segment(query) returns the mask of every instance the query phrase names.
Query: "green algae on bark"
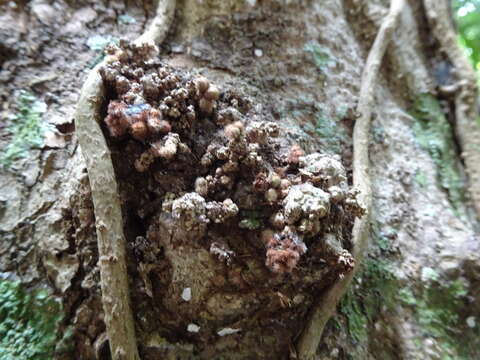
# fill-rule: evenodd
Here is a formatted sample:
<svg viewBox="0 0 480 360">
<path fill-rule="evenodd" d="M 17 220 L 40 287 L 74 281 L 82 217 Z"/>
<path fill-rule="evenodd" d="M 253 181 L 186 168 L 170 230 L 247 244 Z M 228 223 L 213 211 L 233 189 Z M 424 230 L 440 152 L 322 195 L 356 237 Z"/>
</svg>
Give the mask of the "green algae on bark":
<svg viewBox="0 0 480 360">
<path fill-rule="evenodd" d="M 20 283 L 7 280 L 0 280 L 0 358 L 6 360 L 21 359 L 37 360 L 50 359 L 54 356 L 58 334 L 58 326 L 63 316 L 61 304 L 54 299 L 44 290 L 27 291 Z"/>
<path fill-rule="evenodd" d="M 417 120 L 414 125 L 414 132 L 419 145 L 429 153 L 433 160 L 438 170 L 438 181 L 441 187 L 447 192 L 449 201 L 457 214 L 461 215 L 464 213 L 462 206 L 465 200 L 465 183 L 460 173 L 459 165 L 457 159 L 456 147 L 453 136 L 453 130 L 451 125 L 447 119 L 437 99 L 432 95 L 425 93 L 418 96 L 414 104 L 413 116 Z"/>
</svg>

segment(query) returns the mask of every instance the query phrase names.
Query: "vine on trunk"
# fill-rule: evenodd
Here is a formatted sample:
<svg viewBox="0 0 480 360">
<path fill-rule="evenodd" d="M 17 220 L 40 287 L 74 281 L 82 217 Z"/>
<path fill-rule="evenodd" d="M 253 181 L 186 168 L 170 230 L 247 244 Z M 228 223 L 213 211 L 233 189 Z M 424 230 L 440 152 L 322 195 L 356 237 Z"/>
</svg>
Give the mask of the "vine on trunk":
<svg viewBox="0 0 480 360">
<path fill-rule="evenodd" d="M 368 153 L 370 125 L 374 98 L 374 92 L 381 63 L 387 47 L 391 39 L 401 13 L 405 5 L 405 0 L 392 0 L 389 13 L 382 23 L 368 56 L 363 73 L 357 112 L 359 116 L 354 126 L 353 141 L 354 154 L 353 169 L 353 183 L 360 191 L 360 199 L 366 210 L 366 215 L 356 220 L 353 229 L 353 241 L 354 245 L 352 253 L 355 259 L 357 266 L 341 280 L 337 282 L 330 288 L 323 293 L 312 310 L 304 330 L 299 339 L 297 346 L 298 354 L 300 359 L 313 359 L 321 339 L 325 325 L 334 313 L 337 305 L 348 287 L 358 269 L 368 242 L 370 217 L 372 198 L 371 184 L 369 174 L 369 157 Z"/>
<path fill-rule="evenodd" d="M 78 140 L 85 158 L 92 192 L 96 222 L 101 280 L 102 298 L 105 315 L 106 330 L 113 359 L 139 359 L 135 335 L 135 326 L 130 304 L 125 254 L 125 238 L 123 232 L 123 225 L 120 202 L 117 190 L 117 184 L 109 150 L 100 127 L 100 114 L 105 101 L 105 89 L 99 70 L 109 58 L 107 58 L 90 72 L 82 88 L 76 111 L 75 118 Z M 150 26 L 137 40 L 137 44 L 154 44 L 163 41 L 173 19 L 176 0 L 160 0 L 155 17 Z"/>
<path fill-rule="evenodd" d="M 455 125 L 462 151 L 462 156 L 465 162 L 467 173 L 469 177 L 469 191 L 478 216 L 480 216 L 480 130 L 478 108 L 476 76 L 472 67 L 458 43 L 457 36 L 453 27 L 450 18 L 449 2 L 445 1 L 431 0 L 424 0 L 424 8 L 431 28 L 445 53 L 455 67 L 458 78 L 458 90 L 455 95 Z"/>
</svg>

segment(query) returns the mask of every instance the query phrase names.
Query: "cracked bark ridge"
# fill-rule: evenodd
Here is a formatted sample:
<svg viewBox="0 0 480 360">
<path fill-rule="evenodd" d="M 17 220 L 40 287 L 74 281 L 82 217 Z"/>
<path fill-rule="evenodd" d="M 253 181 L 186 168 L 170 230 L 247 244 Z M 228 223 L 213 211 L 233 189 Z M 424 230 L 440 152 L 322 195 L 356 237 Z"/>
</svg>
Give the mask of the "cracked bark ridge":
<svg viewBox="0 0 480 360">
<path fill-rule="evenodd" d="M 353 231 L 353 249 L 352 253 L 357 264 L 353 270 L 327 290 L 320 296 L 317 303 L 313 308 L 304 330 L 297 344 L 298 358 L 304 360 L 314 358 L 325 326 L 327 322 L 335 312 L 338 303 L 344 294 L 358 269 L 368 242 L 370 216 L 372 201 L 371 181 L 369 175 L 369 157 L 368 152 L 370 127 L 375 87 L 382 60 L 398 21 L 399 17 L 405 5 L 405 0 L 392 0 L 388 14 L 382 23 L 369 54 L 363 71 L 357 111 L 359 115 L 354 127 L 353 140 L 354 155 L 353 166 L 353 185 L 360 190 L 360 200 L 366 211 L 366 215 L 355 220 Z"/>
<path fill-rule="evenodd" d="M 476 77 L 474 70 L 458 44 L 457 36 L 450 20 L 449 7 L 449 2 L 445 1 L 431 0 L 424 0 L 424 6 L 427 18 L 430 26 L 445 53 L 448 57 L 456 69 L 459 82 L 459 89 L 456 93 L 455 100 L 455 116 L 456 120 L 455 125 L 461 146 L 462 150 L 462 156 L 465 162 L 467 173 L 469 177 L 469 192 L 478 216 L 480 216 L 480 126 L 478 120 L 479 115 L 477 111 L 478 107 Z"/>
<path fill-rule="evenodd" d="M 112 358 L 116 360 L 125 359 L 140 359 L 136 345 L 135 328 L 130 302 L 129 290 L 125 254 L 125 241 L 120 203 L 114 171 L 108 147 L 100 127 L 100 115 L 104 102 L 105 89 L 98 69 L 104 64 L 100 63 L 90 72 L 82 88 L 75 115 L 75 120 L 78 138 L 87 166 L 95 212 L 101 281 L 102 297 L 106 327 Z M 157 43 L 164 39 L 172 21 L 175 7 L 175 0 L 159 1 L 156 15 L 148 29 L 137 39 L 136 44 L 149 43 Z"/>
</svg>

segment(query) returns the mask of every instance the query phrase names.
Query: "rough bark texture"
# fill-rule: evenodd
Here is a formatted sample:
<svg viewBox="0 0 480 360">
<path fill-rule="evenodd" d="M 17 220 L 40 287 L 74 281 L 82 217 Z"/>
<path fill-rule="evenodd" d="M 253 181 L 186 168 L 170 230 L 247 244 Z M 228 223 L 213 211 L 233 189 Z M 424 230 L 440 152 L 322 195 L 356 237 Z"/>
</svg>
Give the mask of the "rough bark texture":
<svg viewBox="0 0 480 360">
<path fill-rule="evenodd" d="M 306 320 L 305 328 L 298 344 L 299 359 L 314 359 L 325 327 L 328 321 L 334 314 L 340 300 L 344 295 L 356 272 L 361 265 L 371 232 L 372 190 L 370 176 L 370 161 L 369 157 L 370 131 L 373 110 L 375 106 L 375 93 L 378 76 L 384 55 L 397 25 L 399 17 L 405 5 L 405 0 L 392 0 L 388 14 L 383 21 L 367 58 L 362 75 L 357 112 L 358 118 L 355 123 L 353 133 L 353 184 L 360 190 L 360 200 L 366 211 L 365 216 L 356 220 L 353 229 L 353 249 L 352 254 L 356 262 L 355 269 L 328 289 L 322 295 L 311 311 L 311 316 Z"/>
<path fill-rule="evenodd" d="M 370 169 L 373 196 L 370 239 L 362 265 L 331 321 L 327 323 L 315 357 L 319 359 L 397 359 L 478 358 L 480 302 L 477 291 L 480 268 L 478 227 L 467 202 L 461 200 L 470 160 L 463 166 L 451 124 L 460 132 L 460 97 L 463 87 L 451 97 L 445 90 L 459 81 L 458 56 L 446 56 L 442 40 L 455 38 L 445 24 L 442 37 L 428 14 L 440 5 L 410 0 L 399 18 L 401 26 L 395 32 L 380 69 L 371 124 Z M 29 289 L 45 287 L 63 304 L 63 320 L 59 322 L 56 359 L 107 359 L 109 355 L 101 297 L 97 242 L 91 190 L 72 125 L 73 114 L 82 85 L 98 55 L 94 35 L 137 38 L 156 12 L 152 3 L 124 1 L 34 1 L 11 4 L 0 1 L 0 111 L 4 114 L 19 113 L 17 89 L 28 89 L 43 103 L 42 122 L 52 124 L 54 136 L 46 131 L 44 144 L 33 148 L 0 175 L 0 281 L 20 280 Z M 139 216 L 160 208 L 155 203 L 145 206 L 156 177 L 139 176 L 128 167 L 148 145 L 138 144 L 125 156 L 125 140 L 109 140 L 122 202 L 123 228 L 128 246 L 126 257 L 138 343 L 142 358 L 176 357 L 181 358 L 264 358 L 296 356 L 294 347 L 312 305 L 336 279 L 321 271 L 312 273 L 310 265 L 323 266 L 324 254 L 311 243 L 289 280 L 276 280 L 265 263 L 265 249 L 258 237 L 234 224 L 220 225 L 203 240 L 178 245 L 189 233 L 172 236 L 155 228 L 173 229 L 169 219 L 152 217 L 148 224 Z M 320 152 L 340 155 L 351 183 L 353 129 L 363 70 L 372 45 L 391 4 L 387 0 L 263 1 L 179 0 L 172 27 L 161 48 L 162 61 L 184 76 L 204 75 L 223 91 L 251 102 L 248 122 L 256 116 L 276 122 L 281 129 L 280 148 L 299 144 L 307 153 Z M 191 189 L 198 171 L 198 162 L 192 161 L 188 171 L 179 161 L 180 176 L 172 176 L 172 168 L 161 169 L 164 191 Z M 211 240 L 229 245 L 240 256 L 228 267 L 207 249 Z M 0 142 L 2 147 L 9 144 L 16 134 L 2 124 Z M 211 133 L 200 127 L 196 139 L 209 141 Z M 186 287 L 191 288 L 190 302 L 181 297 Z M 147 238 L 149 228 L 155 246 L 136 237 Z M 461 140 L 462 152 L 468 148 Z"/>
</svg>

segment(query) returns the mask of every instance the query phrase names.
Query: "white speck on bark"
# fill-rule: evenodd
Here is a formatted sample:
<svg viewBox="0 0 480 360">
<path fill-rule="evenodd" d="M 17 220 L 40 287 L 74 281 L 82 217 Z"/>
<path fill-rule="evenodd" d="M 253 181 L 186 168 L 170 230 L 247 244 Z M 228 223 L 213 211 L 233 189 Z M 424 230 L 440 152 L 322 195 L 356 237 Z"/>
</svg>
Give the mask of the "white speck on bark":
<svg viewBox="0 0 480 360">
<path fill-rule="evenodd" d="M 191 288 L 189 287 L 185 288 L 184 288 L 181 296 L 184 301 L 190 301 L 192 297 L 191 290 Z"/>
<path fill-rule="evenodd" d="M 241 331 L 241 329 L 225 328 L 224 328 L 220 330 L 216 333 L 220 336 L 224 336 L 233 334 L 237 333 Z"/>
<path fill-rule="evenodd" d="M 187 330 L 189 332 L 198 333 L 200 329 L 200 326 L 197 325 L 193 323 L 189 324 L 188 323 Z"/>
</svg>

